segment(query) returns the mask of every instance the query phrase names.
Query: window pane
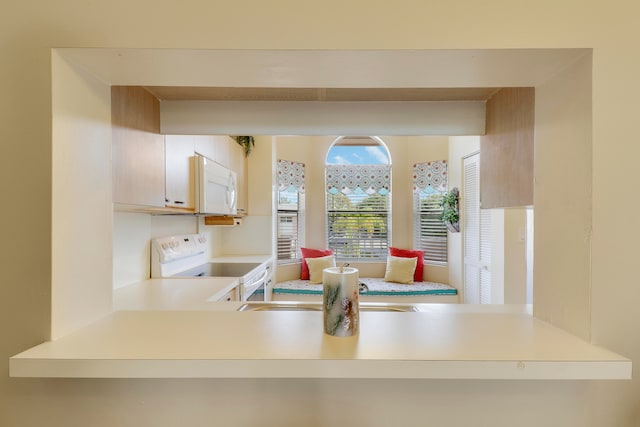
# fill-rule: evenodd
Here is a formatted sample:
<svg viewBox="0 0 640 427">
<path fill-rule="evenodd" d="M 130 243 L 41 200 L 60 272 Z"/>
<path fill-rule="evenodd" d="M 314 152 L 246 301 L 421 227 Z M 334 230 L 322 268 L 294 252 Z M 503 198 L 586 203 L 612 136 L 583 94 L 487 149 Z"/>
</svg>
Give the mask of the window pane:
<svg viewBox="0 0 640 427">
<path fill-rule="evenodd" d="M 278 260 L 291 260 L 297 258 L 298 240 L 298 212 L 289 212 L 279 211 L 277 215 L 278 222 L 277 251 Z"/>
<path fill-rule="evenodd" d="M 329 212 L 328 218 L 329 234 L 329 247 L 334 250 L 337 258 L 343 260 L 370 259 L 386 259 L 388 244 L 387 228 L 388 224 L 388 216 L 386 212 L 373 212 L 364 214 L 356 212 Z"/>
<path fill-rule="evenodd" d="M 344 260 L 353 260 L 362 259 L 381 260 L 386 259 L 388 247 L 388 214 L 389 196 L 376 194 L 370 195 L 359 192 L 348 195 L 340 194 L 327 196 L 328 214 L 328 246 L 334 250 L 337 259 Z"/>
<path fill-rule="evenodd" d="M 292 188 L 278 192 L 278 210 L 298 210 L 298 191 Z"/>
</svg>

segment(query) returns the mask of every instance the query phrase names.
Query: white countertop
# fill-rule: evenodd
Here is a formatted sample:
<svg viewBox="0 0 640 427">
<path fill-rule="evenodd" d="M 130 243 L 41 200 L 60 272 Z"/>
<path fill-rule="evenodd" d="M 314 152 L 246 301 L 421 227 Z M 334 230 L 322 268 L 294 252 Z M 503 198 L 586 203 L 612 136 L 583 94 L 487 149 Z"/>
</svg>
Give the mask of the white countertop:
<svg viewBox="0 0 640 427">
<path fill-rule="evenodd" d="M 157 278 L 140 281 L 114 290 L 113 297 L 113 310 L 207 310 L 212 309 L 211 303 L 218 301 L 226 294 L 239 284 L 238 278 L 229 277 L 186 277 L 177 276 L 168 278 Z M 269 255 L 225 255 L 211 258 L 209 262 L 246 263 L 265 263 L 273 258 Z"/>
<path fill-rule="evenodd" d="M 210 310 L 213 304 L 238 285 L 238 278 L 204 277 L 175 278 L 163 278 L 151 279 L 135 283 L 115 290 L 113 294 L 113 310 Z"/>
<path fill-rule="evenodd" d="M 159 308 L 148 311 L 118 311 L 76 332 L 52 342 L 46 342 L 10 358 L 10 375 L 16 377 L 203 378 L 430 378 L 465 379 L 630 379 L 631 361 L 617 354 L 590 344 L 557 328 L 531 317 L 528 306 L 484 306 L 449 304 L 420 304 L 421 312 L 361 312 L 360 335 L 351 339 L 326 336 L 322 330 L 322 312 L 301 311 L 243 312 L 234 311 L 241 303 L 208 303 L 205 310 L 166 311 L 163 301 L 147 305 Z"/>
</svg>

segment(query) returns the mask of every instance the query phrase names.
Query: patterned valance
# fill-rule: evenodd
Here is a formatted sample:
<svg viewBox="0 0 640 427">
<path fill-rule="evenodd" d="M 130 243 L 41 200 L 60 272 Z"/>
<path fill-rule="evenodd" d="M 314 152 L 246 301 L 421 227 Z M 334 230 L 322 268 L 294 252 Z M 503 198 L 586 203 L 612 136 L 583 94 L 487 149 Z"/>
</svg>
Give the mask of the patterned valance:
<svg viewBox="0 0 640 427">
<path fill-rule="evenodd" d="M 373 194 L 378 193 L 384 195 L 389 193 L 391 170 L 390 165 L 326 165 L 326 179 L 327 191 L 331 194 L 339 194 L 337 193 L 349 194 L 359 189 L 367 194 Z"/>
<path fill-rule="evenodd" d="M 422 191 L 431 192 L 442 192 L 447 191 L 448 182 L 447 181 L 447 160 L 442 160 L 440 161 L 434 161 L 414 164 L 413 169 L 413 191 L 417 193 Z"/>
<path fill-rule="evenodd" d="M 303 194 L 305 190 L 305 164 L 286 160 L 281 160 L 279 159 L 277 163 L 277 176 L 278 190 L 283 191 L 291 188 L 292 187 Z"/>
</svg>

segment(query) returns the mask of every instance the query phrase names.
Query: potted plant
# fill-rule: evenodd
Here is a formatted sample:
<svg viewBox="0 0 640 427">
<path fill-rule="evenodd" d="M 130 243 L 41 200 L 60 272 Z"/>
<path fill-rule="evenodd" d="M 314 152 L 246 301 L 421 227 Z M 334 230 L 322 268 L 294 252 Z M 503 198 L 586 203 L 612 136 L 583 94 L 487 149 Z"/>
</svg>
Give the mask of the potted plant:
<svg viewBox="0 0 640 427">
<path fill-rule="evenodd" d="M 441 219 L 445 224 L 450 232 L 460 232 L 459 219 L 459 190 L 455 187 L 448 192 L 446 192 L 442 200 L 442 205 L 443 209 Z"/>
<path fill-rule="evenodd" d="M 245 156 L 248 156 L 255 145 L 255 141 L 253 136 L 233 136 L 232 138 L 240 145 L 244 148 L 245 154 Z"/>
</svg>

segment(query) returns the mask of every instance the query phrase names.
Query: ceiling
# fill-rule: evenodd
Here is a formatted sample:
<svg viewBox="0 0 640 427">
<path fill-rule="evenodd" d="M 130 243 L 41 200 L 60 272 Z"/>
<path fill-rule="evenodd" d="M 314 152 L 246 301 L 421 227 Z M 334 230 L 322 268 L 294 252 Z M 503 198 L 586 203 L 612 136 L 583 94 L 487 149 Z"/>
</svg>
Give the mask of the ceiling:
<svg viewBox="0 0 640 427">
<path fill-rule="evenodd" d="M 205 87 L 183 86 L 144 86 L 160 100 L 174 101 L 187 100 L 227 101 L 323 101 L 327 102 L 398 101 L 483 101 L 490 98 L 501 88 L 493 87 L 453 88 L 302 88 L 280 87 Z"/>
</svg>

